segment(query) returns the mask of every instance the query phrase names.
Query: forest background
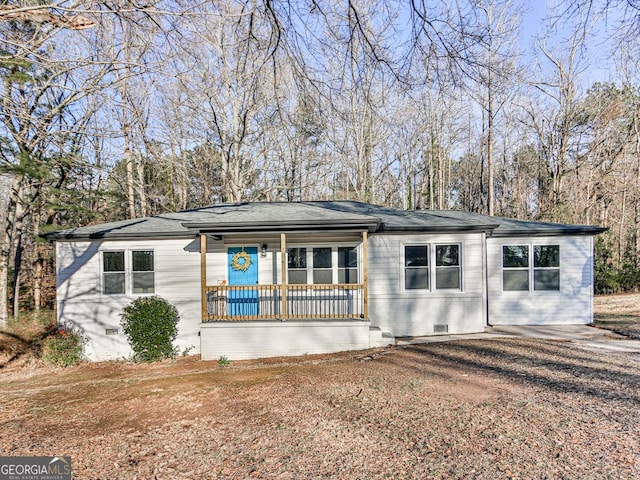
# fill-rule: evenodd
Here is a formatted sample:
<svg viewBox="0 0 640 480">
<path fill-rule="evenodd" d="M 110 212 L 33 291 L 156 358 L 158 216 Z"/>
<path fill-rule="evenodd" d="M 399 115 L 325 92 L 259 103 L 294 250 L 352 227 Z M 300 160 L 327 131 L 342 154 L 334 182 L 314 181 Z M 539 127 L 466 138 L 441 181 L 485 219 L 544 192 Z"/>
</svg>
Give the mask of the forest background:
<svg viewBox="0 0 640 480">
<path fill-rule="evenodd" d="M 640 3 L 636 0 L 591 0 L 544 2 L 509 0 L 217 0 L 124 0 L 100 1 L 0 0 L 0 326 L 22 310 L 53 308 L 55 301 L 54 249 L 39 236 L 51 230 L 205 206 L 221 202 L 353 199 L 405 209 L 461 209 L 489 215 L 606 226 L 610 230 L 596 239 L 596 293 L 637 290 L 640 285 Z"/>
</svg>

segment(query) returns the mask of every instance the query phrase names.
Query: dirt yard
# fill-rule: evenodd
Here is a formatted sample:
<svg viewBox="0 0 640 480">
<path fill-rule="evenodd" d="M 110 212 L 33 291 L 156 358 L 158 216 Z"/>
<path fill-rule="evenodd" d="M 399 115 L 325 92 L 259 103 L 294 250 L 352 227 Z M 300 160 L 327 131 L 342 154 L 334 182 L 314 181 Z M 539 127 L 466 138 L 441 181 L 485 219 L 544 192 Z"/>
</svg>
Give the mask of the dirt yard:
<svg viewBox="0 0 640 480">
<path fill-rule="evenodd" d="M 0 370 L 0 455 L 71 455 L 75 477 L 79 479 L 207 479 L 211 478 L 312 479 L 469 479 L 631 479 L 640 477 L 640 355 L 594 352 L 571 348 L 566 343 L 516 339 L 451 342 L 330 355 L 234 363 L 225 367 L 188 357 L 153 365 L 99 363 L 58 370 L 27 362 Z"/>
</svg>

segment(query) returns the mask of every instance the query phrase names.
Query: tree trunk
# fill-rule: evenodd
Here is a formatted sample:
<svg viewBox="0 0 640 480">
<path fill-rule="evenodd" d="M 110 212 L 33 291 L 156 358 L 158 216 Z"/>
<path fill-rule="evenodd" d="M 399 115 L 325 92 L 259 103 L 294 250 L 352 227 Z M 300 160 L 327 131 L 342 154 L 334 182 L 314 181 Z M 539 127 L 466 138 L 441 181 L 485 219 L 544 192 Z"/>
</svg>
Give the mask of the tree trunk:
<svg viewBox="0 0 640 480">
<path fill-rule="evenodd" d="M 20 286 L 23 246 L 24 213 L 23 198 L 23 193 L 21 188 L 17 195 L 16 211 L 13 231 L 12 235 L 13 239 L 13 278 L 12 282 L 13 296 L 13 317 L 18 318 L 20 307 Z"/>
<path fill-rule="evenodd" d="M 17 318 L 19 316 L 20 306 L 20 293 L 21 271 L 22 251 L 23 253 L 22 240 L 22 233 L 16 234 L 16 244 L 14 258 L 14 268 L 12 285 L 13 295 L 13 318 Z"/>
<path fill-rule="evenodd" d="M 428 166 L 429 180 L 429 205 L 430 211 L 434 209 L 434 155 L 434 143 L 435 145 L 434 136 L 433 130 L 432 128 L 430 137 L 429 160 Z"/>
<path fill-rule="evenodd" d="M 494 177 L 493 168 L 494 170 L 493 147 L 494 110 L 493 101 L 493 87 L 491 83 L 491 71 L 489 70 L 488 94 L 487 113 L 488 117 L 487 122 L 487 167 L 488 199 L 487 203 L 488 207 L 488 216 L 494 216 Z"/>
<path fill-rule="evenodd" d="M 40 245 L 36 245 L 36 257 L 34 265 L 33 293 L 34 309 L 35 311 L 39 311 L 42 306 L 42 292 L 43 270 L 43 266 L 42 249 Z"/>
<path fill-rule="evenodd" d="M 437 161 L 438 183 L 437 187 L 438 195 L 438 210 L 444 210 L 445 190 L 445 178 L 446 172 L 445 172 L 443 155 L 442 148 L 437 148 Z"/>
<path fill-rule="evenodd" d="M 137 158 L 136 165 L 138 180 L 138 195 L 140 207 L 140 216 L 145 217 L 147 216 L 148 212 L 147 198 L 145 190 L 144 165 L 142 159 L 138 154 Z"/>
<path fill-rule="evenodd" d="M 6 219 L 1 232 L 2 240 L 0 243 L 0 328 L 5 329 L 8 327 L 9 316 L 8 313 L 8 295 L 9 265 L 11 261 L 11 248 L 13 237 L 16 208 L 19 192 L 22 188 L 22 176 L 16 175 L 13 179 L 10 192 Z"/>
<path fill-rule="evenodd" d="M 636 268 L 640 262 L 640 121 L 638 108 L 637 107 L 634 113 L 633 124 L 635 136 L 635 150 L 636 170 L 635 187 L 634 210 L 634 217 L 635 263 Z"/>
</svg>

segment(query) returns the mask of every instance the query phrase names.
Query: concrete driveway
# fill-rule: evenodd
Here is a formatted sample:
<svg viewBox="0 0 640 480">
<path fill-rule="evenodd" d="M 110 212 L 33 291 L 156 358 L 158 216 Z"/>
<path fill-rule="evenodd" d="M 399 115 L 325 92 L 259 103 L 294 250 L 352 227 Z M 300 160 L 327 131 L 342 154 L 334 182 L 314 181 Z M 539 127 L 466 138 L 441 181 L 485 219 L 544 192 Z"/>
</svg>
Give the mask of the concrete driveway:
<svg viewBox="0 0 640 480">
<path fill-rule="evenodd" d="M 431 343 L 447 341 L 475 339 L 484 339 L 512 337 L 534 338 L 566 342 L 578 347 L 590 350 L 610 351 L 632 353 L 640 353 L 640 340 L 632 340 L 607 330 L 584 325 L 547 325 L 543 326 L 495 326 L 487 327 L 484 333 L 457 335 L 445 335 L 421 337 L 401 338 L 396 339 L 396 345 Z"/>
</svg>

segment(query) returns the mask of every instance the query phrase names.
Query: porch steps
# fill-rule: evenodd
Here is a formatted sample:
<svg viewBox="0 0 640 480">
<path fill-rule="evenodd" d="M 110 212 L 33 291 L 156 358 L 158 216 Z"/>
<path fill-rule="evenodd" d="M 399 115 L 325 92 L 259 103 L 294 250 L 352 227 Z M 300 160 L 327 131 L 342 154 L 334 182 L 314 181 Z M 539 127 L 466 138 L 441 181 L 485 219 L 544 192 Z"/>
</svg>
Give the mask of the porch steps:
<svg viewBox="0 0 640 480">
<path fill-rule="evenodd" d="M 378 327 L 369 327 L 370 345 L 371 348 L 380 347 L 384 347 L 390 345 L 395 345 L 395 338 L 392 334 L 388 332 L 384 332 Z"/>
</svg>

